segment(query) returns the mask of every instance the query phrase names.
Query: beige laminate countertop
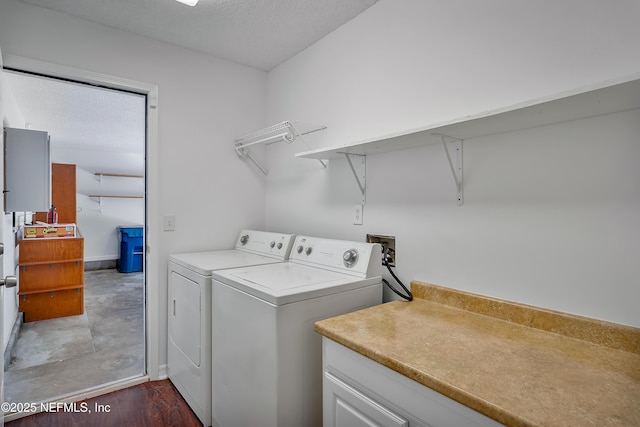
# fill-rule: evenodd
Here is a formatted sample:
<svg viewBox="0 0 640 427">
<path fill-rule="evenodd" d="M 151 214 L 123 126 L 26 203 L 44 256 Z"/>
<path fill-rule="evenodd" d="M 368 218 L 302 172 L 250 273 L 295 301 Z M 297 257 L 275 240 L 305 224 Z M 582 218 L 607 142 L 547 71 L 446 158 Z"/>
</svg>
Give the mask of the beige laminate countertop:
<svg viewBox="0 0 640 427">
<path fill-rule="evenodd" d="M 315 323 L 317 332 L 369 358 L 506 425 L 517 426 L 640 426 L 640 329 L 552 311 L 417 282 L 412 282 L 413 302 L 395 301 Z"/>
</svg>

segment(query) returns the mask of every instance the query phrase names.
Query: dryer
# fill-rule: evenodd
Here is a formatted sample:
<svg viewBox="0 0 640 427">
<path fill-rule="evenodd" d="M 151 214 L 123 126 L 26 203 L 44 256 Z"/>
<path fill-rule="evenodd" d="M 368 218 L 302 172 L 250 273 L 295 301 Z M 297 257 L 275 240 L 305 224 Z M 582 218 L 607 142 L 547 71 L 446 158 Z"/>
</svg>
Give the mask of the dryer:
<svg viewBox="0 0 640 427">
<path fill-rule="evenodd" d="M 215 271 L 213 275 L 212 332 L 213 424 L 220 427 L 318 427 L 322 425 L 322 352 L 321 337 L 313 330 L 316 321 L 382 303 L 381 250 L 380 245 L 374 244 L 297 236 L 288 262 L 276 264 Z"/>
<path fill-rule="evenodd" d="M 288 259 L 294 240 L 294 235 L 248 230 L 241 230 L 234 249 L 230 250 L 176 254 L 170 255 L 168 263 L 168 355 L 167 368 L 169 378 L 193 410 L 205 427 L 212 426 L 211 417 L 212 410 L 211 399 L 212 392 L 211 383 L 211 306 L 212 272 L 221 269 L 245 266 L 279 263 Z"/>
</svg>

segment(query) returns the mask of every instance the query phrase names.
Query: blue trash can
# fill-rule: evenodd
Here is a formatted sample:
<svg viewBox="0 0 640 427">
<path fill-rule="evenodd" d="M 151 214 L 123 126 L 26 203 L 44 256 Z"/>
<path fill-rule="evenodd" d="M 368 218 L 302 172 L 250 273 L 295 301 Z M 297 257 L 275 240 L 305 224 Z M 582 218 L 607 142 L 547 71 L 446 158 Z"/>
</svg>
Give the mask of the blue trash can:
<svg viewBox="0 0 640 427">
<path fill-rule="evenodd" d="M 143 236 L 143 226 L 119 226 L 120 245 L 119 258 L 117 265 L 118 271 L 122 273 L 140 272 L 143 271 L 143 257 L 144 253 Z"/>
</svg>

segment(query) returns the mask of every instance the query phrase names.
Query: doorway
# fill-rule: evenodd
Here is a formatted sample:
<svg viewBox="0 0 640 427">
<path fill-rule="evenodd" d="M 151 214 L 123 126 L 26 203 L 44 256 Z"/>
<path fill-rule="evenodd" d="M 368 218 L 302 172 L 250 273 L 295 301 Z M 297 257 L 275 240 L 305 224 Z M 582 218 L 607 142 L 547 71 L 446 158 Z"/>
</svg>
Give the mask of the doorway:
<svg viewBox="0 0 640 427">
<path fill-rule="evenodd" d="M 145 94 L 108 87 L 89 85 L 75 81 L 5 69 L 4 74 L 29 128 L 48 131 L 51 137 L 51 159 L 54 164 L 74 165 L 76 170 L 77 232 L 84 240 L 84 313 L 22 323 L 23 315 L 19 314 L 16 319 L 9 357 L 5 354 L 5 401 L 37 402 L 60 399 L 146 375 L 145 334 L 145 296 L 144 249 L 134 254 L 122 253 L 120 244 L 123 239 L 122 229 L 146 228 L 146 172 L 147 98 Z M 35 220 L 29 213 L 18 213 L 16 229 Z"/>
</svg>

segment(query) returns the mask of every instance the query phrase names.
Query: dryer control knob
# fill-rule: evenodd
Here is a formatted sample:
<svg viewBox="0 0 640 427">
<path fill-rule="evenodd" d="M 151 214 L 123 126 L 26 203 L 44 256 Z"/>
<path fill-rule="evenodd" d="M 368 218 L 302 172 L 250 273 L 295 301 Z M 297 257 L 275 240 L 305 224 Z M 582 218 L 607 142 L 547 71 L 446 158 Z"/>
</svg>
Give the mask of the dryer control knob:
<svg viewBox="0 0 640 427">
<path fill-rule="evenodd" d="M 270 247 L 273 248 L 275 247 L 275 241 L 273 241 L 270 243 Z"/>
<path fill-rule="evenodd" d="M 358 251 L 355 249 L 352 249 L 345 251 L 343 255 L 343 259 L 344 265 L 348 268 L 349 268 L 356 264 L 356 263 L 358 259 Z"/>
<path fill-rule="evenodd" d="M 280 241 L 277 245 L 277 249 L 282 249 L 283 245 Z"/>
<path fill-rule="evenodd" d="M 299 255 L 300 254 L 302 253 L 304 248 L 303 247 L 302 245 L 301 245 L 297 247 L 297 251 Z"/>
<path fill-rule="evenodd" d="M 311 254 L 312 252 L 312 247 L 307 247 L 307 248 L 305 252 L 307 256 Z"/>
<path fill-rule="evenodd" d="M 249 238 L 249 235 L 243 235 L 242 237 L 241 235 L 240 242 L 243 246 L 244 245 L 248 242 Z"/>
</svg>

